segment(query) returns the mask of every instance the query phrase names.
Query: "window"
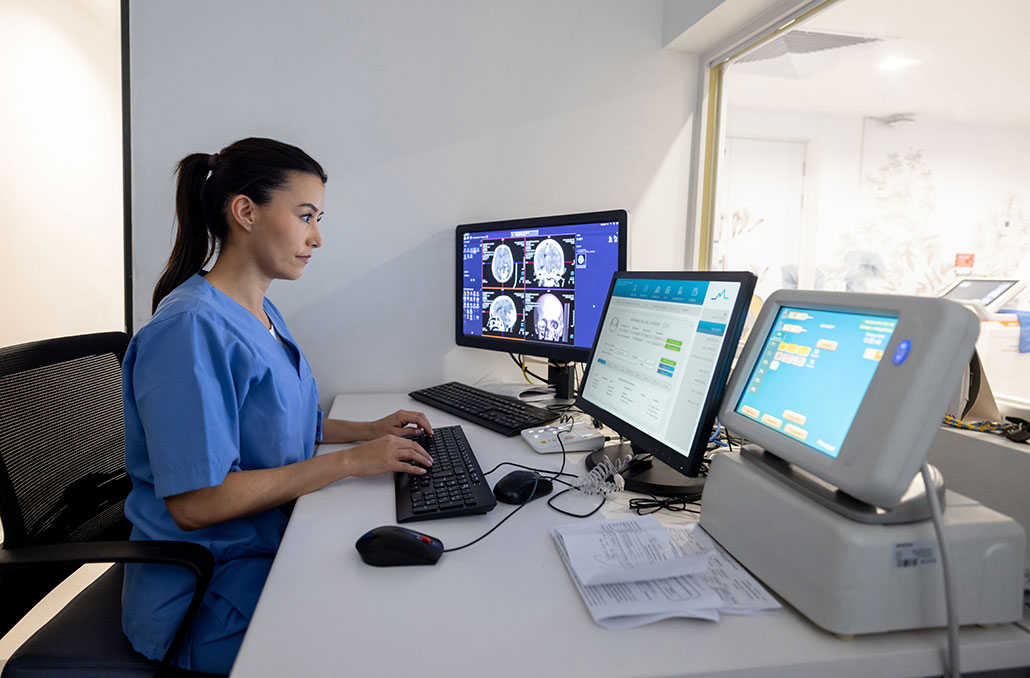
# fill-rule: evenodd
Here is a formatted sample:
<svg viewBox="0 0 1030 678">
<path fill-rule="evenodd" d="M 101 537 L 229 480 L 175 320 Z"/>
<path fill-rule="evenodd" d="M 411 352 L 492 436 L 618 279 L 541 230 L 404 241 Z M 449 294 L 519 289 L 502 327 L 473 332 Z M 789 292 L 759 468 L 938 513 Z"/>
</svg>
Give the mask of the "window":
<svg viewBox="0 0 1030 678">
<path fill-rule="evenodd" d="M 960 0 L 844 0 L 825 4 L 786 29 L 715 68 L 719 84 L 715 173 L 706 194 L 711 216 L 701 228 L 702 257 L 715 270 L 749 269 L 760 277 L 756 293 L 763 298 L 782 287 L 912 294 L 937 294 L 958 275 L 1030 277 L 1030 87 L 1030 49 L 1022 36 L 1030 26 L 1030 4 L 1017 0 L 1002 0 L 971 7 Z"/>
</svg>

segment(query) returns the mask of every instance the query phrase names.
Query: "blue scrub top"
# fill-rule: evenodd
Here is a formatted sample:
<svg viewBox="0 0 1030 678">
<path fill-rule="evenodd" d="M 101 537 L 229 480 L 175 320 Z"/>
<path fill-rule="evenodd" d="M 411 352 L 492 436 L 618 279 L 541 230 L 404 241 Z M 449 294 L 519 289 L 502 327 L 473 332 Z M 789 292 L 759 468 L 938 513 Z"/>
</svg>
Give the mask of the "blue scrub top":
<svg viewBox="0 0 1030 678">
<path fill-rule="evenodd" d="M 165 497 L 220 484 L 232 471 L 279 467 L 313 457 L 315 442 L 321 438 L 322 414 L 318 406 L 318 390 L 308 364 L 274 305 L 266 298 L 263 305 L 282 343 L 251 313 L 200 276 L 195 275 L 171 292 L 160 304 L 152 320 L 133 337 L 123 361 L 123 393 L 125 428 L 126 468 L 133 484 L 124 511 L 133 525 L 132 540 L 188 540 L 209 548 L 217 564 L 205 606 L 223 609 L 226 618 L 251 618 L 268 566 L 253 567 L 255 557 L 266 561 L 279 547 L 288 519 L 288 506 L 192 531 L 180 530 L 166 509 Z M 195 583 L 189 571 L 173 565 L 127 565 L 123 595 L 123 628 L 136 650 L 155 659 L 163 655 L 188 606 Z"/>
</svg>

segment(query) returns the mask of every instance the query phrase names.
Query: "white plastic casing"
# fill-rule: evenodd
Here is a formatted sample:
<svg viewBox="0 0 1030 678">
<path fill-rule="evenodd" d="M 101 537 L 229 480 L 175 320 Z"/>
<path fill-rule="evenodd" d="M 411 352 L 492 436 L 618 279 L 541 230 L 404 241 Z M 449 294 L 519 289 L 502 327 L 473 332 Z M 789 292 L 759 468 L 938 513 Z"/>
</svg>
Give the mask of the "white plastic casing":
<svg viewBox="0 0 1030 678">
<path fill-rule="evenodd" d="M 885 508 L 896 506 L 927 457 L 928 449 L 972 355 L 980 323 L 972 312 L 954 301 L 936 298 L 793 290 L 779 290 L 766 301 L 733 372 L 718 416 L 723 425 L 773 454 L 812 473 L 862 501 Z M 836 458 L 829 456 L 735 411 L 736 407 L 782 306 L 792 308 L 893 316 L 899 319 Z M 903 362 L 895 363 L 892 358 L 902 340 L 912 345 Z M 834 384 L 827 384 L 826 398 L 834 398 Z"/>
</svg>

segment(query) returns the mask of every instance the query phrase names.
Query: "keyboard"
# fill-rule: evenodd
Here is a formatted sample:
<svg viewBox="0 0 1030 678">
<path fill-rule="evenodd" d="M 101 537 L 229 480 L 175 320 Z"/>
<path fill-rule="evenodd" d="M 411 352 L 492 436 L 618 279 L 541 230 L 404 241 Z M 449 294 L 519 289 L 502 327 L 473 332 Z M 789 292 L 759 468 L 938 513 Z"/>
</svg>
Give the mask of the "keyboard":
<svg viewBox="0 0 1030 678">
<path fill-rule="evenodd" d="M 408 393 L 410 397 L 510 437 L 517 435 L 524 429 L 541 425 L 557 419 L 559 415 L 549 410 L 529 405 L 516 399 L 501 396 L 457 382 L 450 382 Z"/>
<path fill-rule="evenodd" d="M 497 502 L 483 475 L 477 460 L 460 426 L 435 428 L 433 436 L 420 435 L 411 437 L 430 454 L 434 463 L 425 474 L 398 472 L 394 474 L 397 523 L 485 513 L 493 509 Z"/>
</svg>

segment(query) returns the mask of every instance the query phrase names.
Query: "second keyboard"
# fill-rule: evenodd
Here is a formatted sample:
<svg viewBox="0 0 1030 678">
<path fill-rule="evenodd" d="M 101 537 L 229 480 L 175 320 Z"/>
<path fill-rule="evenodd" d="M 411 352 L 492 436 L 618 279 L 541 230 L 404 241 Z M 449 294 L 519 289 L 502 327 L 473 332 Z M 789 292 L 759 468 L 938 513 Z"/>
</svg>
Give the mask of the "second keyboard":
<svg viewBox="0 0 1030 678">
<path fill-rule="evenodd" d="M 549 410 L 533 406 L 514 399 L 498 395 L 458 382 L 449 382 L 408 393 L 412 398 L 508 436 L 518 435 L 523 429 L 541 425 L 557 419 L 559 415 Z"/>
</svg>

